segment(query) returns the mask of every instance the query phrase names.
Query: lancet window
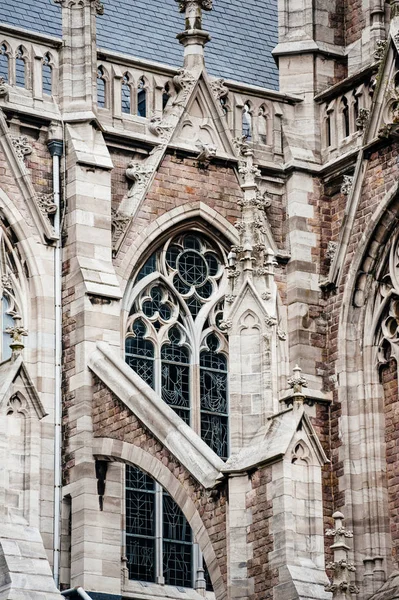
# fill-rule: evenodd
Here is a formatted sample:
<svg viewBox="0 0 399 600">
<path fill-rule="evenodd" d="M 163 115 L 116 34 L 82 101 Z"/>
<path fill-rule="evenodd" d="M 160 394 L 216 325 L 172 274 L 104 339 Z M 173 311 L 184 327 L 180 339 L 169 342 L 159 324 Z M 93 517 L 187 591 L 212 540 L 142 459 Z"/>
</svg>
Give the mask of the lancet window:
<svg viewBox="0 0 399 600">
<path fill-rule="evenodd" d="M 8 50 L 6 44 L 2 43 L 0 47 L 0 78 L 1 76 L 4 80 L 4 81 L 8 82 L 9 78 L 9 55 Z"/>
<path fill-rule="evenodd" d="M 228 394 L 227 377 L 228 371 L 227 340 L 219 326 L 222 319 L 224 267 L 225 257 L 223 247 L 196 231 L 171 237 L 149 257 L 137 274 L 133 291 L 133 302 L 128 321 L 125 349 L 127 362 L 162 398 L 185 422 L 191 426 L 220 457 L 228 458 Z"/>
<path fill-rule="evenodd" d="M 122 92 L 121 96 L 122 108 L 122 112 L 129 114 L 131 113 L 131 91 L 130 76 L 126 72 L 122 79 Z"/>
<path fill-rule="evenodd" d="M 145 87 L 145 82 L 143 77 L 141 77 L 138 83 L 137 96 L 137 115 L 141 117 L 147 117 L 147 93 Z"/>
<path fill-rule="evenodd" d="M 42 71 L 42 89 L 44 94 L 51 95 L 52 93 L 52 72 L 51 59 L 49 53 L 46 53 L 43 58 Z"/>
<path fill-rule="evenodd" d="M 175 501 L 155 480 L 135 466 L 126 465 L 126 476 L 125 500 L 126 508 L 126 547 L 127 565 L 130 579 L 189 588 L 193 588 L 199 576 L 203 578 L 207 588 L 212 589 L 208 578 L 204 577 L 202 556 L 194 541 L 192 532 L 187 520 Z"/>
<path fill-rule="evenodd" d="M 242 134 L 245 139 L 250 140 L 252 139 L 252 116 L 250 102 L 245 102 L 242 113 Z"/>
<path fill-rule="evenodd" d="M 19 46 L 16 53 L 16 63 L 15 67 L 16 71 L 16 85 L 20 87 L 26 87 L 26 75 L 25 70 L 26 66 L 25 59 L 25 53 L 23 47 Z"/>
<path fill-rule="evenodd" d="M 104 68 L 100 65 L 97 70 L 97 106 L 100 108 L 106 108 L 106 84 Z"/>
</svg>

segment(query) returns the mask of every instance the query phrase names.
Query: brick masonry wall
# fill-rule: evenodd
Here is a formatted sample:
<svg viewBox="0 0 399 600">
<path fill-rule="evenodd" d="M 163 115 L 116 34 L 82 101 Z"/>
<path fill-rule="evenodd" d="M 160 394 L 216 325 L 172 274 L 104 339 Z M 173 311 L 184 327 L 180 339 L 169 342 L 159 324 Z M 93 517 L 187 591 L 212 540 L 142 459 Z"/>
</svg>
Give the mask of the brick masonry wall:
<svg viewBox="0 0 399 600">
<path fill-rule="evenodd" d="M 145 427 L 110 391 L 95 377 L 93 399 L 93 429 L 94 437 L 106 437 L 131 443 L 144 450 L 161 461 L 179 481 L 193 501 L 208 532 L 225 584 L 227 583 L 226 536 L 226 489 L 223 485 L 214 490 L 205 490 L 176 459 Z"/>
<path fill-rule="evenodd" d="M 165 155 L 145 200 L 134 219 L 134 223 L 119 252 L 115 264 L 117 266 L 137 235 L 153 221 L 165 213 L 176 207 L 201 202 L 205 203 L 234 225 L 242 212 L 236 201 L 243 196 L 235 171 L 232 167 L 219 164 L 212 164 L 206 169 L 199 169 L 195 159 L 187 158 L 174 154 Z M 116 208 L 127 190 L 125 172 L 130 157 L 121 152 L 111 150 L 111 157 L 116 167 L 112 173 L 113 204 Z M 276 244 L 283 249 L 285 241 L 285 207 L 280 195 L 272 195 L 272 206 L 267 211 L 267 215 Z"/>
<path fill-rule="evenodd" d="M 247 495 L 246 505 L 252 512 L 252 522 L 248 529 L 247 540 L 248 544 L 252 544 L 253 554 L 253 558 L 248 561 L 248 577 L 254 579 L 254 593 L 249 596 L 249 600 L 271 600 L 273 597 L 273 589 L 278 583 L 278 569 L 270 570 L 268 557 L 273 548 L 273 536 L 269 529 L 269 520 L 272 515 L 272 500 L 267 498 L 267 485 L 272 481 L 272 471 L 271 467 L 264 467 L 252 473 L 251 480 L 252 489 Z"/>
<path fill-rule="evenodd" d="M 345 42 L 347 46 L 359 39 L 366 24 L 362 7 L 363 1 L 361 0 L 346 0 L 344 12 L 345 12 Z"/>
<path fill-rule="evenodd" d="M 390 524 L 390 528 L 392 539 L 392 555 L 394 563 L 398 566 L 399 550 L 399 409 L 397 364 L 395 360 L 391 359 L 389 363 L 381 370 L 381 379 L 384 392 L 385 423 L 386 425 L 385 436 L 386 446 L 387 480 Z"/>
</svg>

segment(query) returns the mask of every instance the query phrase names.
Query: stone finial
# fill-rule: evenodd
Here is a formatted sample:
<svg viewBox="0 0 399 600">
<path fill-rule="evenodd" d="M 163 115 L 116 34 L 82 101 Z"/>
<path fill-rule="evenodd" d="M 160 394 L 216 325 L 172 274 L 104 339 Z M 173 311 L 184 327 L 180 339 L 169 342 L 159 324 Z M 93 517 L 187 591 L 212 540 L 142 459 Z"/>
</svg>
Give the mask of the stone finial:
<svg viewBox="0 0 399 600">
<path fill-rule="evenodd" d="M 305 396 L 302 388 L 307 386 L 307 380 L 301 374 L 302 370 L 297 363 L 293 369 L 293 374 L 289 379 L 288 377 L 288 382 L 289 386 L 293 389 L 293 395 L 296 400 L 304 400 Z"/>
<path fill-rule="evenodd" d="M 213 0 L 177 0 L 180 12 L 185 12 L 185 31 L 177 35 L 177 39 L 185 47 L 184 58 L 184 66 L 190 68 L 203 64 L 204 60 L 204 46 L 210 39 L 209 34 L 202 29 L 202 10 L 212 10 Z"/>
<path fill-rule="evenodd" d="M 21 353 L 25 346 L 21 338 L 28 335 L 28 331 L 23 327 L 17 324 L 12 327 L 5 328 L 5 332 L 11 336 L 12 340 L 10 344 L 10 348 L 12 349 L 12 355 L 14 359 Z"/>
<path fill-rule="evenodd" d="M 346 543 L 345 540 L 353 537 L 353 532 L 345 528 L 343 524 L 344 516 L 341 512 L 337 511 L 332 516 L 334 520 L 334 528 L 326 531 L 326 537 L 334 537 L 334 542 L 331 547 L 333 551 L 333 561 L 326 565 L 327 569 L 332 570 L 333 574 L 330 584 L 326 586 L 325 590 L 333 593 L 333 600 L 349 600 L 352 594 L 356 594 L 360 591 L 355 584 L 350 581 L 352 573 L 356 571 L 354 564 L 349 562 L 348 555 L 350 548 Z"/>
</svg>

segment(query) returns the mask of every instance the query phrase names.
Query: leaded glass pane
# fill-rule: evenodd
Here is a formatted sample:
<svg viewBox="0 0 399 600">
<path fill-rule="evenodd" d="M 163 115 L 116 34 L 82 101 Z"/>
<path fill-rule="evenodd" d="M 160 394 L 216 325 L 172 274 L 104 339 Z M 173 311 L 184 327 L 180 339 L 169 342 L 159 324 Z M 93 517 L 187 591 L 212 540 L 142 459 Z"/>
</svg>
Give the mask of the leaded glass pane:
<svg viewBox="0 0 399 600">
<path fill-rule="evenodd" d="M 15 66 L 16 78 L 16 86 L 24 88 L 25 86 L 25 61 L 23 58 L 23 54 L 22 50 L 17 54 Z"/>
<path fill-rule="evenodd" d="M 155 582 L 155 539 L 137 538 L 127 535 L 126 540 L 126 549 L 128 570 L 130 579 L 149 582 Z"/>
<path fill-rule="evenodd" d="M 139 281 L 156 270 L 156 254 L 152 254 L 140 270 L 137 276 L 136 281 Z"/>
<path fill-rule="evenodd" d="M 161 368 L 162 374 L 162 386 L 161 391 L 163 400 L 173 408 L 177 413 L 186 423 L 190 423 L 190 398 L 189 375 L 189 354 L 187 348 L 179 345 L 181 337 L 180 333 L 177 327 L 173 327 L 169 332 L 169 337 L 170 343 L 164 344 L 161 350 L 161 356 L 162 364 Z"/>
<path fill-rule="evenodd" d="M 122 80 L 121 101 L 121 105 L 122 113 L 130 114 L 131 110 L 131 88 L 129 82 L 129 77 L 126 73 Z"/>
<path fill-rule="evenodd" d="M 52 69 L 50 65 L 45 63 L 44 63 L 42 67 L 42 85 L 43 93 L 49 95 L 53 94 L 52 93 Z"/>
<path fill-rule="evenodd" d="M 191 530 L 187 521 L 181 510 L 172 498 L 164 491 L 163 494 L 163 564 L 165 583 L 169 585 L 188 587 L 192 587 L 192 539 Z"/>
<path fill-rule="evenodd" d="M 208 413 L 201 411 L 201 437 L 203 440 L 218 456 L 224 460 L 228 458 L 228 416 L 221 416 Z"/>
<path fill-rule="evenodd" d="M 209 273 L 207 263 L 200 253 L 193 250 L 188 250 L 181 253 L 178 259 L 178 271 L 183 282 L 190 286 L 198 286 L 203 285 L 207 278 Z"/>
<path fill-rule="evenodd" d="M 126 549 L 129 574 L 129 578 L 145 581 L 155 581 L 155 481 L 135 466 L 126 465 Z"/>
<path fill-rule="evenodd" d="M 97 74 L 97 104 L 99 108 L 105 108 L 105 88 L 104 71 L 101 65 L 98 69 Z"/>
<path fill-rule="evenodd" d="M 126 338 L 125 345 L 125 359 L 128 365 L 149 385 L 154 388 L 154 347 L 151 341 L 144 339 L 146 328 L 143 322 L 139 320 L 136 320 L 133 326 L 133 334 Z"/>
<path fill-rule="evenodd" d="M 200 361 L 200 387 L 201 409 L 201 438 L 222 458 L 227 458 L 228 452 L 228 427 L 227 382 L 227 363 L 226 359 L 222 354 L 218 353 L 219 342 L 217 338 L 214 334 L 210 334 L 206 340 L 209 350 L 201 352 Z"/>
</svg>

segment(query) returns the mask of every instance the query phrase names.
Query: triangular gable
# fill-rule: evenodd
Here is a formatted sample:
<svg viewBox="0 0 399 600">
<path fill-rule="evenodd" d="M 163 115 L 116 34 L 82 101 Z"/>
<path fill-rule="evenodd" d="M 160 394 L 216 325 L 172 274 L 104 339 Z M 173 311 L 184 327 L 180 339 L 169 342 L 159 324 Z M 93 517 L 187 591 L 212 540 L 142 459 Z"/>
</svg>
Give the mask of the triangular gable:
<svg viewBox="0 0 399 600">
<path fill-rule="evenodd" d="M 308 444 L 312 449 L 321 466 L 329 462 L 327 458 L 313 426 L 302 405 L 295 405 L 285 410 L 270 418 L 267 426 L 261 429 L 251 445 L 244 448 L 237 454 L 230 457 L 225 466 L 224 473 L 242 472 L 266 463 L 271 463 L 281 459 L 286 455 L 290 448 L 297 431 L 301 428 L 306 435 L 306 440 Z"/>
<path fill-rule="evenodd" d="M 171 143 L 180 147 L 186 147 L 190 150 L 194 150 L 202 144 L 212 146 L 216 149 L 216 155 L 222 157 L 226 156 L 235 157 L 236 151 L 233 143 L 233 139 L 220 103 L 212 90 L 211 81 L 205 71 L 203 71 L 181 116 L 171 140 Z"/>
<path fill-rule="evenodd" d="M 242 305 L 245 313 L 245 310 L 252 305 L 247 299 L 248 293 L 252 298 L 257 309 L 256 313 L 259 317 L 263 312 L 263 317 L 265 318 L 274 316 L 276 312 L 275 299 L 275 294 L 272 294 L 269 300 L 263 300 L 260 296 L 253 283 L 248 277 L 245 277 L 244 281 L 240 289 L 237 293 L 237 297 L 231 305 L 230 308 L 226 308 L 225 315 L 225 320 L 228 319 L 234 321 Z"/>
<path fill-rule="evenodd" d="M 42 212 L 37 195 L 31 180 L 29 172 L 24 163 L 23 159 L 18 154 L 4 116 L 3 112 L 0 109 L 0 149 L 11 172 L 12 178 L 18 188 L 25 203 L 28 207 L 30 214 L 39 234 L 43 241 L 58 239 L 47 216 Z"/>
<path fill-rule="evenodd" d="M 392 117 L 391 106 L 393 102 L 399 101 L 399 95 L 395 86 L 394 77 L 399 67 L 399 42 L 394 39 L 397 32 L 399 24 L 399 19 L 395 18 L 391 23 L 390 32 L 386 44 L 386 48 L 379 69 L 376 88 L 374 92 L 370 115 L 364 137 L 364 143 L 367 145 L 375 139 L 388 134 L 392 123 Z"/>
<path fill-rule="evenodd" d="M 0 407 L 5 402 L 15 393 L 22 390 L 26 399 L 36 412 L 38 419 L 41 419 L 47 415 L 39 396 L 36 388 L 20 355 L 15 360 L 10 359 L 0 364 Z"/>
</svg>

